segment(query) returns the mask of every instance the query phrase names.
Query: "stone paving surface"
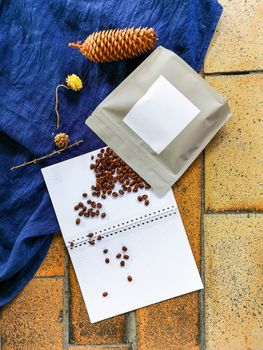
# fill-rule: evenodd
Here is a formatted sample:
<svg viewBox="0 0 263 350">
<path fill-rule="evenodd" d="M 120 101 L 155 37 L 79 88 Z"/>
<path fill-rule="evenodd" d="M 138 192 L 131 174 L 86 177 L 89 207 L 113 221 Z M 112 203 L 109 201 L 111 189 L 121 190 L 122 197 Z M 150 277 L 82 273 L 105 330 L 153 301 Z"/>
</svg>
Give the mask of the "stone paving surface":
<svg viewBox="0 0 263 350">
<path fill-rule="evenodd" d="M 263 0 L 222 0 L 224 11 L 205 60 L 203 77 L 228 100 L 234 115 L 173 188 L 193 252 L 205 284 L 205 290 L 173 299 L 95 324 L 90 323 L 73 269 L 68 259 L 61 236 L 55 235 L 50 251 L 34 278 L 15 299 L 0 311 L 0 350 L 136 350 L 263 350 L 263 120 Z"/>
</svg>

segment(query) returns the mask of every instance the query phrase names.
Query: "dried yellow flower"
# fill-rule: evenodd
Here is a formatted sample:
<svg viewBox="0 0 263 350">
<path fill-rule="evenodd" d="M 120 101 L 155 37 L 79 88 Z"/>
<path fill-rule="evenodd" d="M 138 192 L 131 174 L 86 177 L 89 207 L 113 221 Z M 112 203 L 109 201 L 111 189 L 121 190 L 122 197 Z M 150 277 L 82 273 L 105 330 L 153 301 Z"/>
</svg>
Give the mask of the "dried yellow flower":
<svg viewBox="0 0 263 350">
<path fill-rule="evenodd" d="M 68 88 L 74 90 L 74 91 L 78 91 L 82 89 L 83 85 L 82 84 L 82 80 L 75 74 L 70 74 L 72 75 L 68 75 L 66 79 L 66 83 Z"/>
<path fill-rule="evenodd" d="M 60 133 L 56 135 L 54 139 L 54 142 L 57 147 L 61 149 L 62 148 L 63 148 L 67 147 L 70 141 L 69 136 L 65 133 Z"/>
</svg>

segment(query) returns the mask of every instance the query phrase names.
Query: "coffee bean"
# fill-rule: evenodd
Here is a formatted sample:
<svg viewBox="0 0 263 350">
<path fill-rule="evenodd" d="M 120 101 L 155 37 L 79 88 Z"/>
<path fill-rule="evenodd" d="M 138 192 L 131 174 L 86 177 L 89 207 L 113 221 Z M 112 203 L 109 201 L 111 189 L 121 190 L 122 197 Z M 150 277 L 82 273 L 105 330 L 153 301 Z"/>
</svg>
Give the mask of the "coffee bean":
<svg viewBox="0 0 263 350">
<path fill-rule="evenodd" d="M 93 202 L 91 202 L 91 206 L 92 208 L 96 208 L 96 204 L 93 200 Z"/>
<path fill-rule="evenodd" d="M 138 201 L 142 202 L 140 201 L 142 201 L 142 197 L 140 196 L 137 197 Z"/>
<path fill-rule="evenodd" d="M 105 260 L 105 264 L 106 262 L 108 264 L 110 261 L 109 257 L 108 259 L 107 257 Z"/>
<path fill-rule="evenodd" d="M 97 238 L 97 240 L 101 240 L 102 238 L 102 236 L 100 234 Z"/>
<path fill-rule="evenodd" d="M 144 203 L 146 207 L 147 206 L 149 205 L 149 200 L 147 198 Z"/>
<path fill-rule="evenodd" d="M 110 190 L 108 190 L 107 193 L 109 195 L 111 195 L 112 191 Z"/>
<path fill-rule="evenodd" d="M 106 199 L 106 195 L 104 193 L 103 195 L 102 193 L 101 198 Z"/>
<path fill-rule="evenodd" d="M 120 264 L 121 267 L 124 267 L 125 266 L 125 262 L 123 261 L 121 261 Z"/>
<path fill-rule="evenodd" d="M 118 197 L 118 193 L 117 192 L 113 192 L 112 195 L 114 197 Z"/>
<path fill-rule="evenodd" d="M 74 243 L 72 242 L 70 242 L 70 247 L 74 247 Z"/>
<path fill-rule="evenodd" d="M 123 246 L 122 249 L 124 252 L 128 250 L 129 249 L 125 246 Z"/>
<path fill-rule="evenodd" d="M 92 201 L 89 199 L 88 201 L 87 199 L 87 204 L 91 204 Z"/>
<path fill-rule="evenodd" d="M 101 211 L 97 210 L 95 212 L 96 216 L 99 216 L 100 212 Z"/>
<path fill-rule="evenodd" d="M 122 256 L 119 252 L 116 256 L 117 259 L 121 258 L 121 256 Z"/>
<path fill-rule="evenodd" d="M 81 202 L 78 203 L 79 208 L 83 208 L 84 204 Z"/>
<path fill-rule="evenodd" d="M 89 233 L 88 234 L 87 236 L 90 238 L 93 237 L 94 234 L 91 232 Z"/>
<path fill-rule="evenodd" d="M 91 158 L 92 161 L 94 159 L 94 155 L 92 155 Z"/>
<path fill-rule="evenodd" d="M 128 255 L 124 255 L 123 258 L 127 260 L 129 259 L 129 256 Z"/>
<path fill-rule="evenodd" d="M 91 217 L 95 217 L 96 216 L 95 212 L 92 212 L 90 213 Z"/>
<path fill-rule="evenodd" d="M 97 207 L 100 208 L 102 208 L 102 204 L 101 203 L 97 203 Z"/>
<path fill-rule="evenodd" d="M 92 194 L 93 197 L 97 196 L 97 192 L 93 191 Z"/>
<path fill-rule="evenodd" d="M 94 169 L 95 165 L 94 167 L 94 164 L 91 164 L 90 167 L 91 170 Z"/>
<path fill-rule="evenodd" d="M 84 213 L 82 209 L 78 214 L 79 216 L 83 216 Z"/>
<path fill-rule="evenodd" d="M 76 224 L 79 225 L 81 220 L 79 219 L 81 218 L 77 218 L 76 220 Z"/>
<path fill-rule="evenodd" d="M 132 191 L 134 192 L 138 192 L 138 188 L 136 187 L 134 187 Z"/>
<path fill-rule="evenodd" d="M 130 283 L 133 279 L 131 278 L 133 277 L 129 275 L 127 278 L 127 279 Z"/>
<path fill-rule="evenodd" d="M 107 293 L 106 291 L 102 293 L 103 298 L 104 297 L 107 297 L 108 295 L 108 291 Z"/>
<path fill-rule="evenodd" d="M 85 212 L 84 215 L 85 217 L 89 217 L 90 215 L 90 213 L 89 212 Z"/>
<path fill-rule="evenodd" d="M 142 197 L 143 200 L 146 200 L 148 197 L 148 195 L 144 194 Z"/>
<path fill-rule="evenodd" d="M 91 245 L 94 245 L 96 243 L 92 240 L 90 240 L 87 242 Z"/>
<path fill-rule="evenodd" d="M 119 190 L 119 194 L 122 195 L 124 195 L 124 191 L 123 190 Z"/>
<path fill-rule="evenodd" d="M 106 213 L 104 212 L 101 214 L 101 218 L 105 218 L 106 217 Z"/>
<path fill-rule="evenodd" d="M 109 253 L 108 252 L 108 249 L 104 249 L 103 252 L 105 254 Z"/>
<path fill-rule="evenodd" d="M 85 199 L 87 197 L 87 193 L 83 193 L 82 195 Z"/>
<path fill-rule="evenodd" d="M 127 188 L 127 192 L 131 192 L 132 190 L 130 186 Z"/>
</svg>

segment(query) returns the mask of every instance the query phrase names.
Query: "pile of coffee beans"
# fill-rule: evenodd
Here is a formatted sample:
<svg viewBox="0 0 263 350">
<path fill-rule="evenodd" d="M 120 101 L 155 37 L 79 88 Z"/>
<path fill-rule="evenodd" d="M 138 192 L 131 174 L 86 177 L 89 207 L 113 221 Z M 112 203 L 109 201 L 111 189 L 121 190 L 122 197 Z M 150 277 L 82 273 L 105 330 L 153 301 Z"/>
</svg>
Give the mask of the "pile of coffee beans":
<svg viewBox="0 0 263 350">
<path fill-rule="evenodd" d="M 100 216 L 101 218 L 105 218 L 106 217 L 106 213 L 104 212 L 101 213 L 102 205 L 101 203 L 93 201 L 90 199 L 89 199 L 85 202 L 87 203 L 80 202 L 75 205 L 74 208 L 75 211 L 78 211 L 78 216 L 79 216 L 76 220 L 76 224 L 79 225 L 81 221 L 80 217 L 87 218 L 92 218 Z M 88 194 L 83 192 L 82 197 L 86 199 L 88 196 Z"/>
</svg>

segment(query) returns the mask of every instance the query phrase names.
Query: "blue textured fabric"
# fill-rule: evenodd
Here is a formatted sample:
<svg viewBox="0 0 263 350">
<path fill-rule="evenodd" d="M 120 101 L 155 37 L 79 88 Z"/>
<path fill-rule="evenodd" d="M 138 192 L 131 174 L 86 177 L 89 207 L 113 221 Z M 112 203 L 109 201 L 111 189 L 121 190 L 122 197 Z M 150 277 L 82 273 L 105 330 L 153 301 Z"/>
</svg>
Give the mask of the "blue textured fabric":
<svg viewBox="0 0 263 350">
<path fill-rule="evenodd" d="M 52 234 L 60 230 L 39 168 L 94 150 L 103 145 L 102 141 L 84 125 L 85 119 L 95 108 L 146 56 L 128 61 L 103 64 L 95 64 L 90 62 L 76 50 L 67 47 L 67 42 L 83 41 L 91 32 L 102 29 L 136 26 L 153 26 L 156 30 L 159 38 L 158 43 L 178 54 L 196 70 L 200 70 L 206 52 L 222 10 L 216 0 L 143 0 L 98 0 L 94 1 L 80 0 L 2 0 L 0 4 L 0 92 L 1 96 L 0 109 L 0 199 L 0 306 L 10 301 L 25 285 L 33 276 L 47 252 L 52 238 Z M 53 137 L 56 132 L 54 107 L 56 84 L 64 82 L 65 76 L 73 73 L 77 74 L 83 79 L 84 87 L 79 93 L 61 89 L 59 93 L 59 108 L 62 120 L 60 130 L 69 133 L 71 140 L 84 139 L 84 144 L 65 153 L 38 164 L 11 171 L 12 166 L 50 152 L 53 148 Z"/>
</svg>

